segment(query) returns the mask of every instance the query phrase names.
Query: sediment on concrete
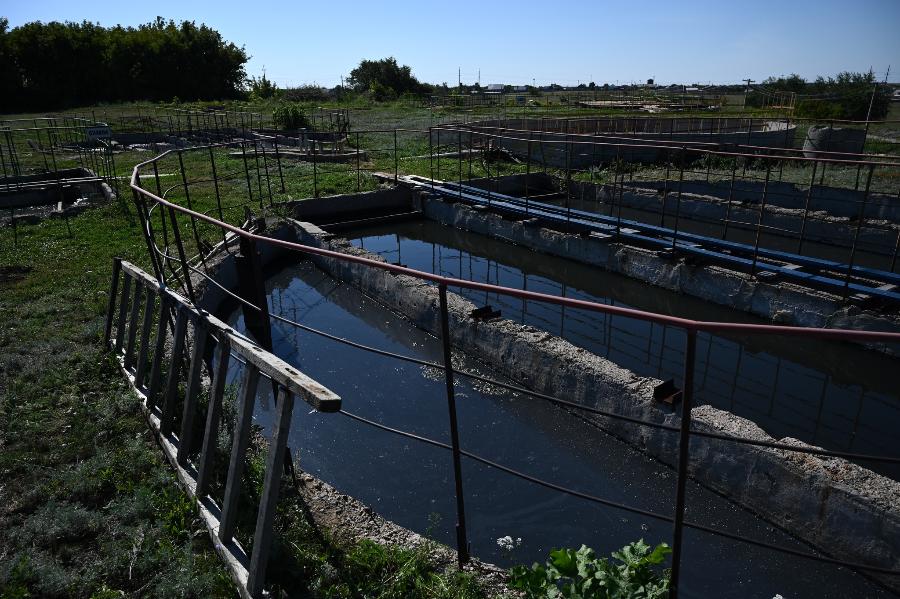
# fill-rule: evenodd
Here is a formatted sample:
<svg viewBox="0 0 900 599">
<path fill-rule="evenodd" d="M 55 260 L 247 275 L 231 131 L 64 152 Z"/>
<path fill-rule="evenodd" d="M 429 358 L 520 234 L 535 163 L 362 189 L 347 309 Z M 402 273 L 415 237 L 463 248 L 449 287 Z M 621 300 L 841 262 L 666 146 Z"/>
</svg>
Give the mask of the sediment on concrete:
<svg viewBox="0 0 900 599">
<path fill-rule="evenodd" d="M 843 459 L 826 458 L 699 437 L 692 438 L 690 472 L 696 480 L 832 556 L 885 568 L 900 568 L 900 484 Z M 476 306 L 454 293 L 447 294 L 452 345 L 480 359 L 504 375 L 535 391 L 650 422 L 677 425 L 680 417 L 652 400 L 652 390 L 661 381 L 640 376 L 539 329 L 505 320 L 478 323 L 468 316 Z M 438 290 L 414 277 L 391 274 L 375 268 L 324 257 L 311 258 L 322 269 L 410 319 L 420 327 L 439 335 Z M 673 465 L 677 455 L 677 434 L 590 414 L 592 422 L 665 463 Z M 692 409 L 695 430 L 742 436 L 769 442 L 776 440 L 750 421 L 708 406 Z M 311 223 L 294 222 L 299 243 L 382 261 L 378 256 L 352 246 L 346 239 L 336 238 Z M 900 581 L 881 576 L 884 583 L 900 589 Z M 795 439 L 781 439 L 787 444 L 806 446 Z M 428 198 L 422 200 L 428 213 Z"/>
<path fill-rule="evenodd" d="M 521 220 L 509 220 L 488 211 L 476 210 L 464 204 L 447 202 L 421 191 L 418 201 L 424 216 L 442 224 L 508 241 L 544 253 L 600 267 L 644 282 L 762 317 L 775 323 L 811 327 L 900 332 L 900 317 L 895 313 L 870 310 L 847 304 L 841 296 L 786 282 L 765 282 L 749 275 L 715 265 L 694 263 L 683 258 L 674 260 L 659 257 L 654 251 L 595 237 L 566 233 Z M 892 355 L 900 355 L 900 346 L 881 344 L 868 344 L 867 346 Z"/>
</svg>

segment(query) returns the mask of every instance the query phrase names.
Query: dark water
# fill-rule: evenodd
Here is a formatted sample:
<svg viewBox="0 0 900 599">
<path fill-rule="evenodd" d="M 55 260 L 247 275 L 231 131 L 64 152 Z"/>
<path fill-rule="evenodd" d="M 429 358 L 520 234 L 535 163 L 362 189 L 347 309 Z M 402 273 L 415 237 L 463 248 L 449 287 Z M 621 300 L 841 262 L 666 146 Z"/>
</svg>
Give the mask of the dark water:
<svg viewBox="0 0 900 599">
<path fill-rule="evenodd" d="M 475 386 L 461 377 L 456 386 L 461 442 L 466 449 L 527 473 L 598 496 L 666 514 L 672 513 L 675 478 L 669 469 L 626 446 L 568 412 L 535 399 Z M 295 409 L 290 443 L 303 468 L 374 508 L 387 518 L 452 546 L 455 515 L 451 458 L 448 452 L 363 425 L 342 415 L 313 413 L 300 403 Z M 463 471 L 469 535 L 473 555 L 505 565 L 542 560 L 551 547 L 589 545 L 604 554 L 640 537 L 651 543 L 671 540 L 671 525 L 547 490 L 463 458 Z M 391 426 L 447 442 L 449 436 L 445 388 L 440 373 L 337 343 L 277 322 L 274 326 L 275 353 L 342 396 L 346 410 Z M 684 597 L 810 597 L 891 597 L 853 572 L 765 551 L 701 533 L 685 532 Z M 439 363 L 441 342 L 344 284 L 339 283 L 305 262 L 285 267 L 267 280 L 272 312 L 363 344 Z M 689 482 L 687 517 L 715 527 L 798 548 L 802 545 L 716 495 Z M 273 413 L 270 396 L 259 402 L 256 423 L 268 427 Z M 510 555 L 500 549 L 495 540 L 506 535 L 522 538 L 522 544 Z M 499 376 L 480 365 L 463 361 L 462 365 L 492 377 Z M 243 316 L 236 310 L 228 321 L 244 331 Z"/>
<path fill-rule="evenodd" d="M 751 420 L 776 438 L 792 437 L 834 450 L 900 456 L 900 449 L 894 441 L 900 420 L 900 395 L 895 375 L 898 360 L 851 345 L 761 335 L 727 336 L 698 333 L 694 401 L 730 411 Z M 761 320 L 710 303 L 650 286 L 621 276 L 428 221 L 415 221 L 347 233 L 353 244 L 414 268 L 453 277 L 702 320 L 756 322 Z M 539 327 L 642 375 L 682 381 L 685 334 L 678 328 L 477 291 L 453 289 L 479 306 L 488 304 L 501 309 L 503 317 Z M 867 461 L 866 466 L 897 478 L 900 468 Z"/>
</svg>

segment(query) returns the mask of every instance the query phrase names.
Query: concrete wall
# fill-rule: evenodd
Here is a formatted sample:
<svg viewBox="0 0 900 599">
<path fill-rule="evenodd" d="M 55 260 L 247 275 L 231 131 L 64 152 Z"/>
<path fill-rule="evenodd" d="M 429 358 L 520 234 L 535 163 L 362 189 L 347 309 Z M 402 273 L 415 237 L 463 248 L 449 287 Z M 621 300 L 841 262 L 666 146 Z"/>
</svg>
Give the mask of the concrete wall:
<svg viewBox="0 0 900 599">
<path fill-rule="evenodd" d="M 394 187 L 359 193 L 308 199 L 293 204 L 293 216 L 298 219 L 313 222 L 336 222 L 353 215 L 376 214 L 388 214 L 410 210 L 412 205 L 412 190 L 407 187 Z"/>
<path fill-rule="evenodd" d="M 863 310 L 855 306 L 847 306 L 840 296 L 785 282 L 768 283 L 723 267 L 660 259 L 653 251 L 617 243 L 611 243 L 609 239 L 565 233 L 520 221 L 507 220 L 496 214 L 474 210 L 461 203 L 449 203 L 422 193 L 421 204 L 424 216 L 443 224 L 509 241 L 542 252 L 601 267 L 641 281 L 756 315 L 778 323 L 810 327 L 841 328 L 900 332 L 900 318 L 897 314 Z M 900 355 L 900 347 L 880 346 L 876 349 Z"/>
<path fill-rule="evenodd" d="M 805 209 L 808 194 L 810 211 L 821 211 L 834 216 L 856 218 L 859 214 L 865 191 L 814 185 L 809 195 L 807 188 L 784 182 L 769 182 L 765 197 L 766 204 L 786 208 L 800 210 Z M 761 204 L 763 197 L 763 182 L 747 181 L 736 181 L 733 191 L 729 181 L 718 181 L 710 182 L 695 180 L 682 181 L 682 194 L 686 193 L 753 204 Z M 865 217 L 871 219 L 881 219 L 900 223 L 900 200 L 895 196 L 877 193 L 870 193 L 865 205 Z M 667 186 L 664 181 L 642 181 L 625 183 L 630 187 L 658 190 L 668 187 L 670 192 L 676 189 L 677 182 L 669 181 Z M 861 185 L 865 183 L 863 173 Z"/>
<path fill-rule="evenodd" d="M 679 145 L 715 144 L 729 150 L 737 145 L 783 148 L 793 147 L 796 128 L 784 122 L 738 119 L 704 119 L 700 118 L 672 119 L 648 117 L 644 119 L 590 118 L 582 119 L 513 119 L 481 121 L 470 125 L 476 131 L 502 136 L 491 139 L 493 143 L 520 157 L 529 157 L 532 162 L 554 168 L 584 169 L 613 160 L 626 160 L 630 162 L 655 162 L 659 160 L 677 158 Z M 663 143 L 675 145 L 671 151 L 652 147 Z"/>
<path fill-rule="evenodd" d="M 829 459 L 696 437 L 691 442 L 690 473 L 695 479 L 832 555 L 883 567 L 900 568 L 900 484 L 842 459 Z M 494 369 L 536 391 L 648 421 L 677 425 L 680 417 L 652 401 L 652 389 L 660 381 L 640 376 L 539 329 L 503 320 L 476 323 L 468 313 L 477 306 L 450 292 L 448 298 L 450 329 L 454 346 L 489 363 Z M 438 289 L 417 279 L 331 258 L 315 257 L 319 267 L 402 314 L 426 330 L 439 334 Z M 677 435 L 595 415 L 590 420 L 663 462 L 673 465 L 677 455 Z M 774 440 L 752 422 L 704 405 L 691 411 L 697 430 L 738 435 L 764 441 Z M 334 238 L 310 223 L 294 223 L 301 243 L 384 261 L 379 257 L 352 246 L 346 240 Z M 900 589 L 900 581 L 884 581 Z M 798 440 L 784 439 L 788 443 L 802 445 Z M 430 205 L 427 210 L 435 214 L 437 207 Z"/>
</svg>

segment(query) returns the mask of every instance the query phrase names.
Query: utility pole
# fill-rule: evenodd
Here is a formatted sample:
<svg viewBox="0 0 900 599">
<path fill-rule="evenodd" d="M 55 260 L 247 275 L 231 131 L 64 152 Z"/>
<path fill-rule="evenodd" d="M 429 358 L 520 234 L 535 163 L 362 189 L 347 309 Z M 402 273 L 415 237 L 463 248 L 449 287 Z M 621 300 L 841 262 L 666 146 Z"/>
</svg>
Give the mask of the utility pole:
<svg viewBox="0 0 900 599">
<path fill-rule="evenodd" d="M 746 83 L 746 85 L 743 103 L 743 109 L 746 109 L 746 105 L 747 95 L 751 90 L 751 84 L 755 82 L 755 81 L 749 78 L 741 80 Z"/>
<path fill-rule="evenodd" d="M 478 86 L 480 89 L 480 67 L 478 70 Z"/>
<path fill-rule="evenodd" d="M 458 87 L 461 93 L 462 90 L 461 81 L 461 67 L 458 67 Z"/>
</svg>

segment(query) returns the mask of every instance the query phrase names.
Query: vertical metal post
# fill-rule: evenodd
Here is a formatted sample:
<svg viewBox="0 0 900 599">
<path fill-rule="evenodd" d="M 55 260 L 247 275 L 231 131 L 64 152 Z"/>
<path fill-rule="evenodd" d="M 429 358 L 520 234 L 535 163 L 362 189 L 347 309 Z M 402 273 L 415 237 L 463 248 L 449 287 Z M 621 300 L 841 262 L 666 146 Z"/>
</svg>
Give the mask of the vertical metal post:
<svg viewBox="0 0 900 599">
<path fill-rule="evenodd" d="M 317 153 L 316 142 L 312 139 L 310 147 L 312 153 L 313 173 L 313 177 L 314 197 L 318 197 L 319 193 L 318 192 L 317 169 Z"/>
<path fill-rule="evenodd" d="M 283 173 L 278 142 L 278 135 L 276 131 L 274 138 L 274 143 L 275 155 L 277 164 L 280 183 L 281 193 L 285 193 L 285 186 Z"/>
<path fill-rule="evenodd" d="M 212 147 L 208 147 L 211 166 L 211 171 L 217 207 L 220 220 L 224 222 L 224 217 L 219 187 L 218 185 L 217 170 Z M 223 247 L 225 246 L 226 238 L 226 234 L 224 228 L 220 228 L 222 236 Z"/>
<path fill-rule="evenodd" d="M 802 220 L 797 252 L 800 255 L 802 255 L 802 249 L 805 236 L 805 230 L 811 201 L 811 197 L 815 182 L 816 172 L 818 165 L 818 161 L 814 161 L 812 173 L 809 186 L 806 197 L 803 217 Z"/>
<path fill-rule="evenodd" d="M 461 569 L 469 560 L 468 544 L 466 527 L 460 451 L 452 360 L 452 353 L 450 341 L 447 290 L 446 284 L 442 283 L 439 286 L 441 320 L 441 335 L 443 350 L 446 389 L 449 414 L 450 434 L 453 459 L 457 513 L 457 522 L 456 527 L 458 564 Z"/>
<path fill-rule="evenodd" d="M 399 165 L 397 133 L 396 127 L 393 132 L 394 154 L 394 179 L 395 185 L 398 181 L 398 169 Z"/>
<path fill-rule="evenodd" d="M 358 130 L 356 133 L 356 192 L 360 192 L 361 186 L 360 159 L 360 154 L 361 150 L 360 145 L 360 135 Z"/>
<path fill-rule="evenodd" d="M 758 258 L 758 253 L 761 236 L 762 224 L 765 212 L 768 189 L 768 185 L 771 171 L 771 165 L 767 163 L 767 168 L 764 183 L 763 195 L 760 206 L 760 212 L 757 225 L 757 229 L 755 238 L 753 259 L 751 267 L 751 276 L 755 275 L 755 271 Z"/>
<path fill-rule="evenodd" d="M 246 144 L 243 140 L 241 143 L 241 148 L 243 163 L 245 171 L 245 176 L 247 188 L 249 198 L 249 202 L 253 200 L 252 186 L 250 181 L 249 168 L 247 161 L 246 152 Z"/>
<path fill-rule="evenodd" d="M 190 271 L 184 249 L 174 208 L 170 206 L 168 210 L 170 218 L 172 222 L 172 229 L 179 255 L 179 259 L 181 263 L 186 289 L 191 303 L 196 306 L 196 298 L 192 285 Z"/>
<path fill-rule="evenodd" d="M 865 210 L 870 192 L 871 183 L 874 171 L 875 165 L 871 163 L 867 177 L 864 195 L 860 208 L 857 225 L 852 245 L 845 278 L 844 289 L 844 298 L 848 292 L 851 275 L 854 265 L 855 256 L 860 235 L 863 224 L 865 221 Z"/>
<path fill-rule="evenodd" d="M 676 201 L 676 207 L 674 228 L 672 240 L 672 249 L 675 250 L 677 242 L 678 229 L 680 213 L 680 205 L 682 194 L 684 167 L 684 165 L 686 150 L 685 146 L 682 146 L 681 150 L 679 170 L 679 180 Z"/>
<path fill-rule="evenodd" d="M 529 127 L 528 133 L 527 150 L 526 167 L 525 190 L 526 216 L 528 215 L 529 209 L 529 203 L 530 191 L 529 187 L 530 183 L 530 167 L 532 148 L 532 131 Z"/>
<path fill-rule="evenodd" d="M 670 167 L 671 159 L 670 150 L 666 148 L 666 168 L 663 187 L 663 194 L 660 213 L 660 226 L 665 227 L 666 205 L 667 201 L 670 171 Z"/>
<path fill-rule="evenodd" d="M 676 501 L 673 521 L 672 566 L 670 576 L 670 599 L 677 599 L 681 565 L 683 525 L 685 507 L 686 487 L 688 475 L 690 435 L 693 386 L 696 349 L 696 331 L 688 328 L 686 335 L 684 374 L 682 397 L 682 411 L 679 435 L 679 446 L 676 488 Z"/>
<path fill-rule="evenodd" d="M 730 214 L 734 191 L 737 163 L 737 157 L 733 157 L 733 165 L 731 175 L 731 179 L 728 199 L 726 205 L 726 211 L 724 220 L 724 224 L 722 236 L 722 240 L 727 240 L 727 235 L 730 222 Z"/>
</svg>

